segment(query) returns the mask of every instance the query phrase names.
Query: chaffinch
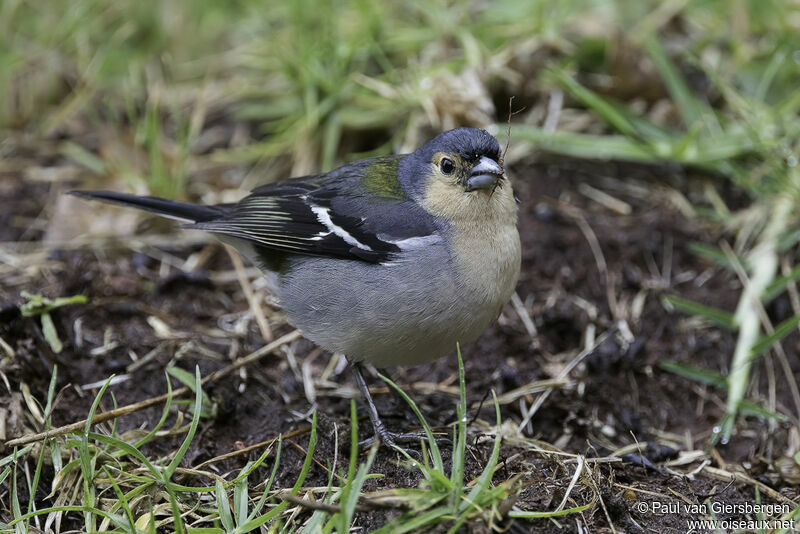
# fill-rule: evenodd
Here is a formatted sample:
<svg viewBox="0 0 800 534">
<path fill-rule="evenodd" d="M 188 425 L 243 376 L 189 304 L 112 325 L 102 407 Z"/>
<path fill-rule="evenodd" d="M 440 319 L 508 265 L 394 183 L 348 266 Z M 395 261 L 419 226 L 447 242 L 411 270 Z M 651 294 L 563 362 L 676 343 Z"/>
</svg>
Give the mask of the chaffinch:
<svg viewBox="0 0 800 534">
<path fill-rule="evenodd" d="M 441 133 L 412 153 L 363 159 L 323 174 L 289 179 L 259 187 L 237 203 L 206 206 L 157 198 L 102 191 L 72 191 L 77 196 L 130 206 L 189 223 L 181 227 L 208 231 L 234 246 L 264 271 L 270 290 L 277 296 L 289 320 L 303 335 L 328 351 L 345 354 L 353 366 L 356 380 L 366 401 L 376 436 L 389 445 L 409 436 L 390 433 L 382 423 L 360 371 L 361 361 L 380 367 L 421 364 L 454 351 L 457 342 L 466 343 L 478 337 L 498 316 L 514 290 L 520 270 L 521 255 L 515 196 L 502 168 L 500 147 L 496 139 L 484 130 L 460 128 Z"/>
</svg>

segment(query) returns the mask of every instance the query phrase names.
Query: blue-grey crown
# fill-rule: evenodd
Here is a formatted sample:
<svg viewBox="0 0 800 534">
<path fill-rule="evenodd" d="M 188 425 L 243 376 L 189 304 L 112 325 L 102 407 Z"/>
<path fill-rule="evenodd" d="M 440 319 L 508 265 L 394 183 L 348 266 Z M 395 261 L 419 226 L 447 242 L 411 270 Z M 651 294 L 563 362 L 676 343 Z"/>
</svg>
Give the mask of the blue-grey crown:
<svg viewBox="0 0 800 534">
<path fill-rule="evenodd" d="M 437 152 L 446 152 L 457 153 L 469 161 L 485 156 L 497 161 L 500 157 L 500 146 L 497 140 L 485 130 L 463 127 L 444 132 L 438 135 L 416 151 L 422 153 L 424 159 L 429 159 Z"/>
</svg>

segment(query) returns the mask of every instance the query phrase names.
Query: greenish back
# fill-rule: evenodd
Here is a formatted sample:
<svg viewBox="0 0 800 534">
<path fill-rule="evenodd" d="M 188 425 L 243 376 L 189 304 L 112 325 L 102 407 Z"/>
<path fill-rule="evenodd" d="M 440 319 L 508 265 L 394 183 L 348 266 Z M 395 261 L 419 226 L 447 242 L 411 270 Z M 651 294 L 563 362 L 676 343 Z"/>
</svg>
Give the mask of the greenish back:
<svg viewBox="0 0 800 534">
<path fill-rule="evenodd" d="M 405 200 L 408 198 L 397 179 L 399 156 L 398 155 L 378 157 L 373 160 L 365 170 L 362 182 L 364 190 L 369 193 L 378 197 L 401 200 Z"/>
</svg>

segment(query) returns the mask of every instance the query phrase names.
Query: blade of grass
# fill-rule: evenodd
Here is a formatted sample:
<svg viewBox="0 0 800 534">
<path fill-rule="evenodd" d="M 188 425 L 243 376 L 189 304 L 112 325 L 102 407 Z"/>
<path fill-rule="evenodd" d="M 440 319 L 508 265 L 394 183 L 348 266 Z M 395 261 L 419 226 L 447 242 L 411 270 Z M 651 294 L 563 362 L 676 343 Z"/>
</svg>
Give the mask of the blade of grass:
<svg viewBox="0 0 800 534">
<path fill-rule="evenodd" d="M 718 247 L 698 242 L 692 242 L 688 245 L 690 251 L 696 255 L 711 261 L 722 267 L 733 271 L 733 264 L 726 254 Z M 740 259 L 743 265 L 745 260 L 741 257 Z"/>
<path fill-rule="evenodd" d="M 263 490 L 258 502 L 248 516 L 245 525 L 252 521 L 258 515 L 265 504 L 276 475 L 279 464 L 282 444 L 282 435 L 279 435 L 276 447 L 276 456 L 270 476 Z"/>
<path fill-rule="evenodd" d="M 10 496 L 13 520 L 8 524 L 11 526 L 18 522 L 25 521 L 19 528 L 15 528 L 16 532 L 28 533 L 27 518 L 22 513 L 18 495 L 17 470 L 17 463 L 15 462 L 11 467 L 12 473 L 12 477 L 10 491 Z M 13 455 L 16 456 L 16 447 Z"/>
<path fill-rule="evenodd" d="M 647 163 L 652 163 L 660 161 L 659 156 L 647 146 L 624 136 L 583 134 L 557 131 L 554 132 L 532 126 L 515 124 L 511 126 L 512 137 L 531 144 L 537 149 L 561 155 L 585 159 L 608 160 L 616 160 Z M 504 124 L 497 127 L 505 128 Z"/>
<path fill-rule="evenodd" d="M 457 407 L 457 421 L 455 427 L 456 435 L 453 441 L 453 451 L 451 465 L 451 474 L 450 479 L 453 490 L 450 495 L 450 505 L 452 513 L 456 514 L 460 506 L 463 492 L 466 444 L 467 422 L 466 390 L 464 372 L 464 367 L 459 344 L 457 344 L 457 351 L 459 375 L 459 389 L 460 395 Z"/>
<path fill-rule="evenodd" d="M 257 469 L 261 466 L 273 449 L 271 446 L 265 450 L 259 458 L 254 462 L 249 462 L 236 478 L 224 484 L 225 488 L 228 488 L 247 478 Z"/>
<path fill-rule="evenodd" d="M 490 458 L 476 483 L 470 491 L 466 498 L 465 502 L 461 505 L 463 509 L 471 503 L 478 502 L 479 495 L 483 493 L 489 485 L 493 476 L 495 467 L 498 462 L 502 439 L 500 435 L 501 423 L 500 406 L 495 392 L 492 392 L 495 408 L 497 433 Z"/>
<path fill-rule="evenodd" d="M 669 305 L 688 314 L 703 317 L 715 324 L 729 330 L 736 330 L 733 314 L 717 308 L 706 306 L 696 302 L 673 295 L 665 295 L 663 298 Z"/>
<path fill-rule="evenodd" d="M 762 302 L 769 303 L 782 293 L 788 286 L 790 284 L 800 279 L 800 264 L 791 269 L 788 275 L 777 277 L 772 283 L 767 286 L 762 295 Z"/>
<path fill-rule="evenodd" d="M 430 446 L 432 459 L 434 464 L 433 469 L 439 473 L 444 473 L 443 460 L 431 428 L 414 401 L 398 386 L 386 376 L 378 372 L 378 376 L 383 380 L 402 397 L 412 410 L 423 428 L 426 435 L 428 445 Z"/>
<path fill-rule="evenodd" d="M 643 42 L 644 48 L 658 71 L 679 111 L 686 127 L 692 129 L 696 123 L 702 123 L 705 116 L 713 116 L 712 110 L 703 102 L 697 98 L 689 88 L 682 76 L 665 52 L 656 34 L 651 34 Z"/>
<path fill-rule="evenodd" d="M 317 415 L 315 410 L 312 417 L 312 422 L 308 448 L 306 456 L 298 478 L 290 491 L 290 494 L 296 495 L 306 478 L 313 460 L 313 453 L 316 446 L 317 436 Z M 257 528 L 278 516 L 289 504 L 289 501 L 283 501 L 270 511 L 262 516 L 253 519 L 245 524 L 240 526 L 239 530 L 243 533 L 249 532 Z"/>
<path fill-rule="evenodd" d="M 347 482 L 341 490 L 341 501 L 343 504 L 342 512 L 338 514 L 337 532 L 343 533 L 348 531 L 352 520 L 352 516 L 357 502 L 359 489 L 355 490 L 354 478 L 356 474 L 358 454 L 358 428 L 357 415 L 355 401 L 351 399 L 350 407 L 351 417 L 351 442 L 350 455 L 347 476 Z M 355 491 L 356 493 L 355 500 L 351 498 L 351 494 Z M 348 506 L 352 500 L 352 509 Z"/>
<path fill-rule="evenodd" d="M 728 442 L 732 433 L 735 416 L 744 397 L 749 381 L 749 375 L 752 359 L 753 348 L 757 343 L 761 325 L 760 308 L 760 300 L 765 290 L 773 280 L 778 267 L 777 242 L 786 229 L 794 203 L 793 197 L 784 193 L 776 199 L 767 224 L 759 237 L 758 243 L 751 249 L 749 256 L 751 267 L 748 280 L 746 280 L 734 317 L 735 323 L 739 328 L 739 332 L 728 379 L 727 418 L 712 437 L 712 441 Z"/>
<path fill-rule="evenodd" d="M 123 529 L 127 526 L 130 533 L 135 534 L 136 530 L 135 519 L 134 519 L 130 508 L 128 499 L 119 486 L 114 478 L 104 465 L 103 470 L 111 484 L 117 497 L 117 499 L 124 511 L 124 518 L 128 521 L 115 521 L 118 527 Z M 108 514 L 113 516 L 113 513 Z"/>
<path fill-rule="evenodd" d="M 38 456 L 34 473 L 34 477 L 29 489 L 30 491 L 27 513 L 35 512 L 35 508 L 36 496 L 42 471 L 46 449 L 46 447 L 42 445 Z M 26 522 L 26 530 L 29 530 L 30 526 L 29 522 Z"/>
<path fill-rule="evenodd" d="M 709 385 L 721 389 L 726 390 L 728 387 L 727 379 L 721 373 L 714 371 L 672 361 L 661 361 L 658 365 L 661 369 L 694 381 L 698 383 Z"/>
<path fill-rule="evenodd" d="M 581 102 L 588 108 L 595 112 L 609 125 L 627 138 L 637 138 L 637 133 L 632 124 L 628 121 L 626 116 L 620 112 L 616 106 L 610 104 L 604 99 L 574 80 L 570 75 L 559 69 L 553 68 L 548 71 L 549 75 L 553 76 L 560 86 Z"/>
<path fill-rule="evenodd" d="M 344 493 L 341 500 L 342 506 L 342 516 L 340 533 L 346 533 L 350 531 L 354 519 L 356 506 L 363 486 L 367 479 L 369 474 L 369 470 L 374 462 L 378 449 L 377 443 L 371 447 L 366 461 L 359 466 L 354 478 L 348 479 L 346 499 Z"/>
<path fill-rule="evenodd" d="M 520 519 L 536 519 L 560 517 L 576 513 L 580 513 L 590 508 L 594 504 L 593 502 L 585 505 L 562 510 L 554 512 L 542 512 L 524 511 L 512 510 L 508 513 L 508 517 Z"/>
<path fill-rule="evenodd" d="M 234 508 L 236 515 L 236 524 L 242 524 L 247 521 L 248 513 L 249 496 L 248 487 L 248 481 L 246 477 L 239 479 L 234 486 Z"/>
<path fill-rule="evenodd" d="M 181 445 L 170 463 L 164 470 L 164 480 L 169 480 L 179 465 L 189 448 L 196 432 L 200 419 L 201 409 L 194 410 L 192 421 L 188 432 Z M 195 407 L 201 406 L 203 393 L 201 383 L 199 367 L 195 367 L 195 382 L 194 386 L 195 398 Z"/>
<path fill-rule="evenodd" d="M 215 494 L 216 498 L 217 508 L 220 520 L 226 532 L 232 532 L 235 527 L 226 491 L 221 481 L 217 479 L 216 484 L 216 490 Z"/>
<path fill-rule="evenodd" d="M 742 400 L 739 405 L 739 412 L 743 415 L 750 415 L 765 419 L 773 419 L 781 423 L 788 421 L 789 419 L 786 415 L 769 410 L 755 403 L 746 400 Z"/>
<path fill-rule="evenodd" d="M 146 443 L 150 441 L 162 427 L 165 423 L 169 413 L 172 403 L 172 388 L 168 373 L 165 372 L 165 377 L 167 385 L 167 395 L 162 412 L 161 416 L 158 422 L 146 435 L 136 442 L 133 446 L 137 450 Z"/>
<path fill-rule="evenodd" d="M 96 524 L 95 515 L 92 510 L 95 508 L 94 461 L 94 457 L 90 455 L 89 448 L 89 437 L 91 424 L 103 395 L 110 384 L 115 375 L 112 375 L 105 383 L 96 396 L 93 402 L 78 445 L 78 452 L 82 476 L 83 502 L 86 508 L 84 516 L 87 530 L 92 531 L 96 531 Z"/>
<path fill-rule="evenodd" d="M 783 321 L 777 326 L 771 334 L 763 336 L 752 346 L 751 353 L 751 358 L 754 359 L 760 357 L 776 343 L 780 342 L 783 338 L 792 333 L 800 322 L 800 313 Z"/>
</svg>

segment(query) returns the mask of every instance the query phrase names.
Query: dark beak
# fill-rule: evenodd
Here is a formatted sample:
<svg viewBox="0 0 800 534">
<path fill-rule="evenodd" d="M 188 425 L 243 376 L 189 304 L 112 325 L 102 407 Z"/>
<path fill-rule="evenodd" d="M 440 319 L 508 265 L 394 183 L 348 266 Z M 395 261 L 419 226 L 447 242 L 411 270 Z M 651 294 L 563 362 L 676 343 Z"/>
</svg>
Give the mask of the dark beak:
<svg viewBox="0 0 800 534">
<path fill-rule="evenodd" d="M 465 186 L 466 191 L 468 192 L 480 189 L 485 189 L 492 190 L 497 187 L 498 183 L 503 177 L 503 169 L 499 164 L 490 158 L 483 156 L 474 166 L 469 177 L 466 181 Z"/>
</svg>

